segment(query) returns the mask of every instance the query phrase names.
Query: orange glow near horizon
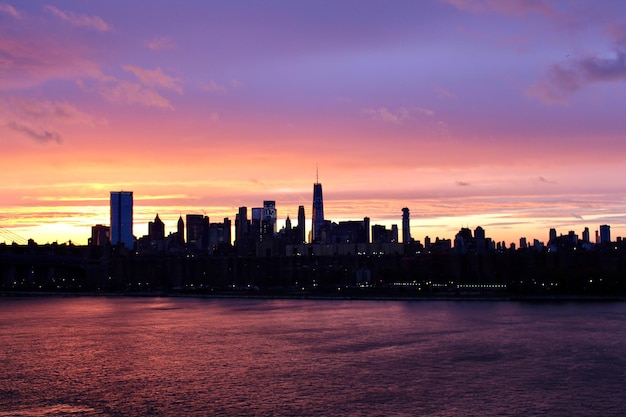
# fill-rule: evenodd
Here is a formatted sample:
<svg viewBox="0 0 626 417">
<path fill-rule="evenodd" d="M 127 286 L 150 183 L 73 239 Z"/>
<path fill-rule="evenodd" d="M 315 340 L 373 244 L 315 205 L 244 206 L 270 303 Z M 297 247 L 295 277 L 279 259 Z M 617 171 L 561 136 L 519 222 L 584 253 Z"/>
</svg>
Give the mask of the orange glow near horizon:
<svg viewBox="0 0 626 417">
<path fill-rule="evenodd" d="M 109 224 L 109 191 L 121 190 L 135 192 L 135 236 L 142 237 L 157 212 L 170 232 L 181 214 L 205 213 L 213 222 L 235 217 L 238 206 L 260 207 L 263 200 L 276 200 L 280 226 L 288 214 L 294 222 L 300 204 L 310 218 L 315 167 L 319 165 L 327 219 L 335 221 L 371 218 L 371 224 L 400 225 L 402 207 L 410 207 L 413 238 L 452 238 L 461 227 L 483 227 L 494 240 L 518 243 L 520 237 L 545 241 L 551 226 L 564 233 L 611 224 L 612 236 L 626 235 L 626 189 L 621 174 L 626 167 L 626 117 L 626 64 L 618 59 L 625 49 L 626 3 L 571 6 L 570 2 L 556 1 L 539 8 L 518 1 L 503 7 L 484 1 L 478 11 L 471 1 L 430 0 L 397 2 L 394 12 L 376 2 L 364 1 L 359 11 L 345 10 L 325 1 L 310 5 L 285 2 L 244 13 L 233 5 L 139 3 L 150 11 L 141 22 L 124 19 L 126 4 L 65 2 L 67 20 L 59 20 L 41 0 L 0 6 L 0 162 L 4 172 L 0 192 L 0 228 L 39 242 L 87 242 L 93 224 Z"/>
</svg>

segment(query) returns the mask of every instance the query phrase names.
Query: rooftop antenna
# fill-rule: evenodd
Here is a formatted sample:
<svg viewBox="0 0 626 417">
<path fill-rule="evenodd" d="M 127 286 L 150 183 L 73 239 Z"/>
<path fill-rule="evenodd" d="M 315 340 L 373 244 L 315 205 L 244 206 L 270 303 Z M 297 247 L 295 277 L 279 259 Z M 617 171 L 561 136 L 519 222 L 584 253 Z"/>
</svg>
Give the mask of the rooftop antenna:
<svg viewBox="0 0 626 417">
<path fill-rule="evenodd" d="M 319 184 L 319 172 L 318 165 L 316 162 L 316 183 Z"/>
</svg>

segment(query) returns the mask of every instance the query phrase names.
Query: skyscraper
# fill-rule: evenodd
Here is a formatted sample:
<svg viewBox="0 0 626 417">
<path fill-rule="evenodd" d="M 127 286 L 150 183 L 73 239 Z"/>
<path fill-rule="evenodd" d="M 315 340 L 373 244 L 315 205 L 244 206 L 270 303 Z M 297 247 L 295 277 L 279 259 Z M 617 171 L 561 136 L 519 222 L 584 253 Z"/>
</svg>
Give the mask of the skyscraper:
<svg viewBox="0 0 626 417">
<path fill-rule="evenodd" d="M 111 241 L 112 245 L 122 244 L 127 248 L 131 249 L 134 247 L 133 224 L 133 192 L 118 191 L 120 192 L 110 192 L 110 199 Z"/>
<path fill-rule="evenodd" d="M 403 216 L 402 217 L 402 240 L 405 245 L 411 241 L 410 228 L 410 216 L 409 209 L 405 207 L 405 208 L 402 209 Z"/>
<path fill-rule="evenodd" d="M 607 243 L 611 242 L 610 233 L 610 226 L 605 224 L 600 226 L 600 243 Z"/>
<path fill-rule="evenodd" d="M 319 182 L 317 177 L 314 185 L 313 194 L 312 219 L 311 244 L 319 240 L 319 229 L 323 226 L 324 222 L 324 213 L 322 191 L 322 186 Z"/>
<path fill-rule="evenodd" d="M 297 243 L 305 243 L 305 228 L 306 230 L 305 223 L 305 211 L 304 206 L 299 206 L 298 213 L 298 238 L 299 242 Z"/>
<path fill-rule="evenodd" d="M 275 201 L 271 200 L 264 200 L 263 203 L 262 219 L 261 226 L 261 236 L 271 236 L 275 234 L 277 230 L 277 216 L 276 205 Z"/>
</svg>

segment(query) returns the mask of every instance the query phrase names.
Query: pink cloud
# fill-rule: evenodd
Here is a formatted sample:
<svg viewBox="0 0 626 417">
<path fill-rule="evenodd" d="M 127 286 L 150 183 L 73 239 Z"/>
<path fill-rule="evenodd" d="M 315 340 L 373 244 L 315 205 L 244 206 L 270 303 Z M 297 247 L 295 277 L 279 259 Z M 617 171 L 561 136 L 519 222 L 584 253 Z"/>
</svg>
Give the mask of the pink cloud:
<svg viewBox="0 0 626 417">
<path fill-rule="evenodd" d="M 182 89 L 180 85 L 180 80 L 165 74 L 159 67 L 153 70 L 145 69 L 131 65 L 122 66 L 123 69 L 134 74 L 141 83 L 147 86 L 172 90 L 182 94 Z"/>
<path fill-rule="evenodd" d="M 389 123 L 399 124 L 410 117 L 409 111 L 405 108 L 401 108 L 394 112 L 391 111 L 385 107 L 381 107 L 377 109 L 364 109 L 363 113 L 371 116 L 373 120 L 378 120 Z"/>
<path fill-rule="evenodd" d="M 155 91 L 145 87 L 139 84 L 124 80 L 119 80 L 114 77 L 104 76 L 92 82 L 87 82 L 80 79 L 77 83 L 84 91 L 91 92 L 95 92 L 108 101 L 113 103 L 132 104 L 138 104 L 146 106 L 174 110 L 174 108 L 167 99 Z"/>
<path fill-rule="evenodd" d="M 460 10 L 475 13 L 483 13 L 493 11 L 506 14 L 518 15 L 533 12 L 537 12 L 548 17 L 555 17 L 557 14 L 551 3 L 545 0 L 440 0 L 446 3 L 450 4 Z"/>
<path fill-rule="evenodd" d="M 226 92 L 227 90 L 225 87 L 217 83 L 213 80 L 211 80 L 207 83 L 203 82 L 201 85 L 202 90 L 209 92 Z"/>
<path fill-rule="evenodd" d="M 8 4 L 2 3 L 0 5 L 0 12 L 2 12 L 10 15 L 11 16 L 16 19 L 20 19 L 21 17 L 20 13 L 12 6 Z"/>
<path fill-rule="evenodd" d="M 45 39 L 29 40 L 19 40 L 0 37 L 0 89 L 15 89 L 21 87 L 29 87 L 56 78 L 70 79 L 79 76 L 89 76 L 98 73 L 97 66 L 92 62 L 80 56 L 79 52 L 75 49 L 60 46 Z"/>
<path fill-rule="evenodd" d="M 0 109 L 2 113 L 0 120 L 0 125 L 24 135 L 29 138 L 41 143 L 50 142 L 55 142 L 59 144 L 63 141 L 63 136 L 59 128 L 63 125 L 83 125 L 94 126 L 105 122 L 97 119 L 66 102 L 46 101 L 40 101 L 22 97 L 15 97 L 7 99 L 0 99 Z"/>
<path fill-rule="evenodd" d="M 173 49 L 177 46 L 175 42 L 169 37 L 156 37 L 146 42 L 145 45 L 150 49 L 155 51 Z"/>
<path fill-rule="evenodd" d="M 63 11 L 51 5 L 45 5 L 45 9 L 61 19 L 77 27 L 84 27 L 94 29 L 102 32 L 111 30 L 111 27 L 101 18 L 97 16 L 90 16 L 82 14 L 78 14 L 73 12 Z"/>
<path fill-rule="evenodd" d="M 445 99 L 457 99 L 456 95 L 449 91 L 439 86 L 435 85 L 433 88 L 438 98 Z"/>
</svg>

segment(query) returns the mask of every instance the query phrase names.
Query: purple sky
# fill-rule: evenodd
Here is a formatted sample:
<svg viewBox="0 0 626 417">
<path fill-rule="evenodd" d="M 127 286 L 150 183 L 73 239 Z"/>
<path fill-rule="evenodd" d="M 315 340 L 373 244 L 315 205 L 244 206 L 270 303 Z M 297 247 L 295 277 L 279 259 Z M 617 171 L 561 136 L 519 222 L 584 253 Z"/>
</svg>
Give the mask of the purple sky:
<svg viewBox="0 0 626 417">
<path fill-rule="evenodd" d="M 0 190 L 0 227 L 39 241 L 86 241 L 93 223 L 108 223 L 108 196 L 111 189 L 135 191 L 135 235 L 147 234 L 147 222 L 158 212 L 171 232 L 180 213 L 206 213 L 213 220 L 234 216 L 238 206 L 259 207 L 264 199 L 276 199 L 279 217 L 296 216 L 298 204 L 306 207 L 309 218 L 316 164 L 324 187 L 327 217 L 337 220 L 371 217 L 373 224 L 400 224 L 402 206 L 411 208 L 413 237 L 452 237 L 461 226 L 483 226 L 490 237 L 511 242 L 522 236 L 546 240 L 549 226 L 563 233 L 611 224 L 613 236 L 626 235 L 626 189 L 622 177 L 626 162 L 626 3 L 621 1 L 461 0 L 317 2 L 160 1 L 106 2 L 64 1 L 0 2 L 0 162 L 5 169 Z"/>
</svg>

